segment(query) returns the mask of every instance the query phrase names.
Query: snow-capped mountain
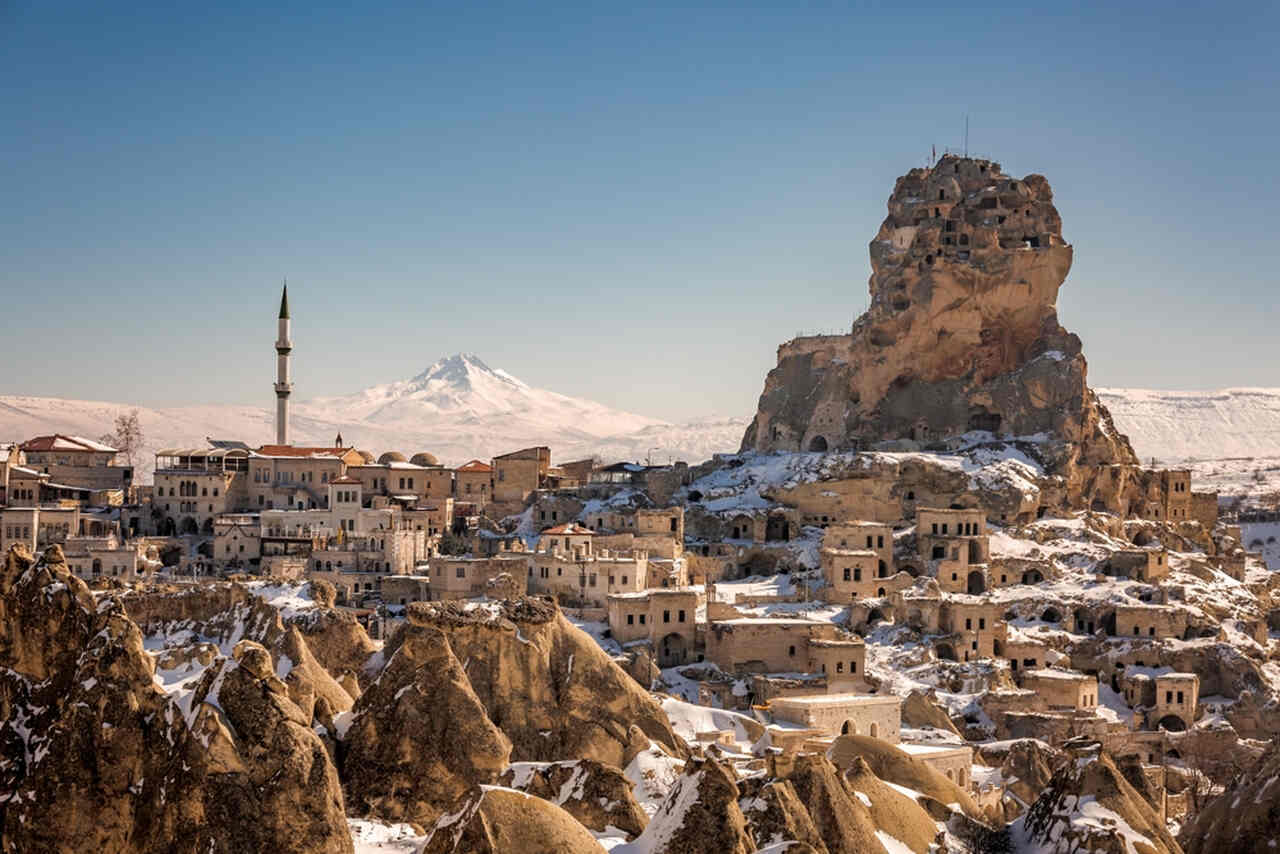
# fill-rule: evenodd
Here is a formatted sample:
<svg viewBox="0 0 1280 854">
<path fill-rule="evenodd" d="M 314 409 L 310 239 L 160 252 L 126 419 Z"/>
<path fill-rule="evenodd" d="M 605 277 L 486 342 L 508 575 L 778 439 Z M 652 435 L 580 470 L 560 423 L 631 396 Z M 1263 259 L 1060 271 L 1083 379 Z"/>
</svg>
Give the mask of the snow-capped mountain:
<svg viewBox="0 0 1280 854">
<path fill-rule="evenodd" d="M 528 385 L 505 371 L 491 368 L 476 356 L 459 354 L 439 361 L 411 379 L 375 386 L 349 395 L 300 401 L 294 404 L 290 427 L 296 444 L 331 445 L 339 432 L 346 443 L 377 454 L 396 449 L 408 455 L 427 450 L 448 465 L 540 444 L 551 446 L 554 460 L 563 461 L 597 455 L 606 461 L 679 459 L 698 463 L 715 453 L 736 451 L 748 418 L 704 418 L 684 424 L 672 424 Z M 0 441 L 19 441 L 44 433 L 59 432 L 95 438 L 110 431 L 116 415 L 137 407 L 146 443 L 135 461 L 142 482 L 148 482 L 157 449 L 179 447 L 204 447 L 206 437 L 240 439 L 252 445 L 273 442 L 273 411 L 265 407 L 221 405 L 150 408 L 121 403 L 0 395 Z"/>
<path fill-rule="evenodd" d="M 548 432 L 566 439 L 608 436 L 632 432 L 664 422 L 610 408 L 597 403 L 531 387 L 505 371 L 492 369 L 474 355 L 461 354 L 440 360 L 412 379 L 374 386 L 348 396 L 311 399 L 295 406 L 297 414 L 352 424 L 360 423 L 408 431 L 420 429 L 424 422 L 430 424 L 433 432 L 447 429 L 484 434 L 527 435 Z"/>
</svg>

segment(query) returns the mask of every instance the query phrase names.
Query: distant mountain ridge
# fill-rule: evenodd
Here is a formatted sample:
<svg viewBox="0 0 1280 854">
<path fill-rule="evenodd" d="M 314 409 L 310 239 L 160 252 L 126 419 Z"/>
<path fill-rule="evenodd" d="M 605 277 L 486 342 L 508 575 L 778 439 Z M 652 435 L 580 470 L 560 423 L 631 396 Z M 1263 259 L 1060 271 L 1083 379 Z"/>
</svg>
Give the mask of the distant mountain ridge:
<svg viewBox="0 0 1280 854">
<path fill-rule="evenodd" d="M 1135 450 L 1146 463 L 1152 456 L 1164 462 L 1197 459 L 1280 456 L 1280 388 L 1231 388 L 1205 392 L 1110 388 L 1099 388 L 1094 391 L 1111 413 L 1117 429 L 1128 435 Z"/>
<path fill-rule="evenodd" d="M 373 386 L 351 394 L 296 401 L 290 422 L 295 444 L 330 446 L 340 432 L 346 443 L 376 453 L 396 449 L 408 455 L 427 450 L 449 466 L 538 444 L 551 446 L 554 460 L 563 461 L 597 455 L 608 461 L 680 459 L 698 463 L 715 453 L 734 451 L 747 423 L 747 418 L 703 418 L 684 424 L 674 424 L 531 386 L 506 371 L 492 368 L 474 354 L 457 354 L 440 360 L 410 379 Z M 155 452 L 168 447 L 205 447 L 206 437 L 239 439 L 256 446 L 273 440 L 273 411 L 264 406 L 214 405 L 152 408 L 123 403 L 10 395 L 0 397 L 0 441 L 19 441 L 54 431 L 95 438 L 109 431 L 117 414 L 137 407 L 146 443 L 135 463 L 143 482 L 149 480 Z"/>
<path fill-rule="evenodd" d="M 308 399 L 295 404 L 292 425 L 296 444 L 330 445 L 340 431 L 347 443 L 375 453 L 396 449 L 408 455 L 427 450 L 448 465 L 539 444 L 551 446 L 554 460 L 563 461 L 595 455 L 605 460 L 703 461 L 715 453 L 736 451 L 749 417 L 710 416 L 674 424 L 532 386 L 472 354 L 457 354 L 440 360 L 410 379 L 372 386 L 352 394 Z M 1094 390 L 1144 462 L 1241 457 L 1280 457 L 1280 388 L 1240 388 L 1203 392 L 1102 388 Z M 241 439 L 254 445 L 273 440 L 273 414 L 269 408 L 238 405 L 198 405 L 160 408 L 137 407 L 147 443 L 136 463 L 144 482 L 148 479 L 156 449 L 205 446 L 205 437 Z M 136 407 L 126 403 L 11 395 L 0 396 L 0 441 L 19 441 L 55 431 L 95 438 L 109 431 L 116 414 Z"/>
</svg>

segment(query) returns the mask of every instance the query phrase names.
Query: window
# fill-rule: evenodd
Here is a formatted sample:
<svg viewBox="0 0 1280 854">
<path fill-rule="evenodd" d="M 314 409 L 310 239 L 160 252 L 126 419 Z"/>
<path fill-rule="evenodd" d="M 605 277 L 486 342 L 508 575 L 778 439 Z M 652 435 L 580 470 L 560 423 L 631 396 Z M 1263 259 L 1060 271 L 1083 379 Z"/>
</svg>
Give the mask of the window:
<svg viewBox="0 0 1280 854">
<path fill-rule="evenodd" d="M 972 626 L 972 622 L 971 618 L 965 618 L 965 630 L 971 630 Z"/>
<path fill-rule="evenodd" d="M 938 524 L 933 522 L 932 527 L 932 533 L 936 535 L 939 531 L 938 530 Z"/>
<path fill-rule="evenodd" d="M 610 586 L 611 587 L 615 585 L 615 576 L 611 575 L 610 574 L 608 581 L 608 582 Z"/>
<path fill-rule="evenodd" d="M 639 621 L 641 625 L 644 625 L 646 621 L 646 615 L 642 614 L 639 617 Z"/>
<path fill-rule="evenodd" d="M 985 627 L 985 618 L 981 617 L 979 619 L 979 629 L 984 631 Z"/>
<path fill-rule="evenodd" d="M 836 662 L 836 673 L 844 673 L 844 666 L 843 662 Z"/>
<path fill-rule="evenodd" d="M 1171 703 L 1173 699 L 1173 691 L 1166 691 L 1166 703 Z"/>
<path fill-rule="evenodd" d="M 862 575 L 860 566 L 856 566 L 854 569 L 854 581 L 861 581 L 861 577 Z"/>
<path fill-rule="evenodd" d="M 597 573 L 591 573 L 589 577 L 589 586 L 593 587 L 597 586 Z"/>
<path fill-rule="evenodd" d="M 1180 705 L 1184 703 L 1184 695 L 1183 691 L 1177 691 L 1177 703 Z"/>
<path fill-rule="evenodd" d="M 634 625 L 634 615 L 628 613 L 626 621 L 628 625 Z"/>
<path fill-rule="evenodd" d="M 456 568 L 456 578 L 465 578 L 465 567 L 460 566 Z"/>
<path fill-rule="evenodd" d="M 856 660 L 851 660 L 849 663 L 849 671 L 851 674 L 857 672 L 857 664 Z"/>
<path fill-rule="evenodd" d="M 670 623 L 670 610 L 663 610 L 663 623 Z"/>
<path fill-rule="evenodd" d="M 628 576 L 624 575 L 622 577 L 622 584 L 625 585 L 628 583 Z"/>
<path fill-rule="evenodd" d="M 843 571 L 843 580 L 847 582 L 851 580 L 851 569 L 846 567 Z"/>
<path fill-rule="evenodd" d="M 678 611 L 678 622 L 683 623 L 686 621 L 686 611 L 682 609 Z"/>
</svg>

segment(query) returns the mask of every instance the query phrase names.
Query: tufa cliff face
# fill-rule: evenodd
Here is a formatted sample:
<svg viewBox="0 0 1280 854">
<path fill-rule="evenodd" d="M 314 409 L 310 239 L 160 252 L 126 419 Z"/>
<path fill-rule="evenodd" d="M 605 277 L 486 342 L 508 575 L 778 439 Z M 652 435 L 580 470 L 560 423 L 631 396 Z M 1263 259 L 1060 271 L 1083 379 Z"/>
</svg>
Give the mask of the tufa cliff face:
<svg viewBox="0 0 1280 854">
<path fill-rule="evenodd" d="M 931 169 L 917 168 L 898 179 L 888 203 L 888 214 L 871 245 L 870 309 L 854 322 L 850 335 L 798 338 L 779 347 L 777 367 L 768 374 L 756 417 L 744 436 L 743 450 L 816 451 L 867 447 L 879 441 L 905 439 L 928 443 L 979 430 L 1007 436 L 1045 435 L 1065 445 L 1058 463 L 1137 463 L 1126 439 L 1115 432 L 1110 417 L 1086 385 L 1086 365 L 1079 338 L 1059 325 L 1054 303 L 1073 260 L 1047 179 L 1039 175 L 1013 179 L 991 161 L 945 156 Z"/>
</svg>

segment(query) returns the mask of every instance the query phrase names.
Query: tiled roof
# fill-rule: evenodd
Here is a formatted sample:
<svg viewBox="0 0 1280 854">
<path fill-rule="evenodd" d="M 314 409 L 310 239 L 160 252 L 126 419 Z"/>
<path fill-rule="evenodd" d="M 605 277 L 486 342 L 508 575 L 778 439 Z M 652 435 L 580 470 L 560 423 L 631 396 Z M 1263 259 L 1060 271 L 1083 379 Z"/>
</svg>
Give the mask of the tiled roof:
<svg viewBox="0 0 1280 854">
<path fill-rule="evenodd" d="M 81 437 L 58 434 L 34 437 L 22 445 L 22 450 L 39 452 L 46 451 L 101 452 L 116 453 L 117 449 L 101 443 Z"/>
<path fill-rule="evenodd" d="M 489 473 L 493 470 L 491 466 L 479 460 L 472 460 L 462 466 L 458 467 L 455 471 L 464 472 Z"/>
<path fill-rule="evenodd" d="M 564 535 L 588 535 L 593 536 L 595 532 L 590 529 L 575 523 L 569 523 L 544 530 L 541 534 Z"/>
</svg>

